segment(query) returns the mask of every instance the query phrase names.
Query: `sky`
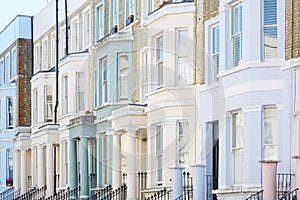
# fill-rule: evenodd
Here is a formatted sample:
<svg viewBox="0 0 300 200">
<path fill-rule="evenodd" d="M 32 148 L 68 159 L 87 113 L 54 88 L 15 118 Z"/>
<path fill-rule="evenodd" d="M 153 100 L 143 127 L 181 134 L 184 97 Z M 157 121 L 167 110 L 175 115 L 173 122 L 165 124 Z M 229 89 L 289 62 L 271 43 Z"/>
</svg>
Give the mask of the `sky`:
<svg viewBox="0 0 300 200">
<path fill-rule="evenodd" d="M 52 0 L 0 0 L 1 4 L 0 9 L 0 32 L 4 29 L 6 25 L 7 25 L 18 15 L 29 15 L 31 16 L 37 14 L 41 9 L 47 5 L 47 2 L 49 2 Z"/>
</svg>

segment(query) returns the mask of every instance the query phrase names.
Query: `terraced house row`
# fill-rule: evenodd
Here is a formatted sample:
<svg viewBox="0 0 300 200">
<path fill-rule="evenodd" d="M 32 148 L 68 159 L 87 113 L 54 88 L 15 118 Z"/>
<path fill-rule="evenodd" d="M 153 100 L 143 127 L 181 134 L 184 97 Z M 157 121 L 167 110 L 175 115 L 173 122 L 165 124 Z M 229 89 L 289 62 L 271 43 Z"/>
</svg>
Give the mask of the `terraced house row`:
<svg viewBox="0 0 300 200">
<path fill-rule="evenodd" d="M 0 88 L 1 104 L 0 162 L 0 198 L 39 199 L 44 196 L 57 199 L 79 198 L 84 199 L 110 198 L 123 199 L 194 199 L 198 200 L 231 199 L 299 199 L 300 176 L 299 127 L 299 26 L 299 0 L 210 0 L 204 1 L 182 0 L 53 0 L 35 16 L 17 16 L 0 34 Z"/>
</svg>

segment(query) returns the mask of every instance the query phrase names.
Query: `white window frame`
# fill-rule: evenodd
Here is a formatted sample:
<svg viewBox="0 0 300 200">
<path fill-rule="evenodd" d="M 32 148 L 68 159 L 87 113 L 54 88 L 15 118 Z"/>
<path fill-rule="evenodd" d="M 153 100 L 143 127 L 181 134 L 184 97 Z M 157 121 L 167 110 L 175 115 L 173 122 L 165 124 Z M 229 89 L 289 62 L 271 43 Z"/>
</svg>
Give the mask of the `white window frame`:
<svg viewBox="0 0 300 200">
<path fill-rule="evenodd" d="M 186 154 L 189 152 L 186 150 L 186 146 L 189 139 L 188 128 L 189 128 L 189 124 L 187 120 L 178 120 L 176 124 L 177 128 L 177 132 L 176 136 L 177 140 L 176 144 L 177 148 L 177 165 L 180 166 L 185 164 L 185 160 Z"/>
<path fill-rule="evenodd" d="M 264 160 L 278 160 L 278 111 L 277 107 L 273 105 L 268 105 L 270 106 L 264 106 L 263 109 L 263 125 L 262 123 L 263 131 L 263 135 L 264 141 L 263 139 L 264 151 Z M 269 131 L 271 131 L 270 138 L 271 136 L 271 140 L 267 140 L 266 138 L 267 136 L 266 132 Z M 267 110 L 271 110 L 271 112 L 274 112 L 273 115 L 269 113 L 266 113 Z M 271 127 L 267 128 L 267 122 L 269 126 L 271 123 Z"/>
<path fill-rule="evenodd" d="M 89 8 L 88 8 L 83 11 L 83 34 L 82 32 L 83 36 L 82 45 L 84 48 L 88 48 L 90 46 L 91 40 L 91 13 Z"/>
<path fill-rule="evenodd" d="M 78 16 L 74 18 L 71 23 L 72 24 L 71 29 L 72 34 L 72 38 L 71 42 L 72 41 L 71 45 L 73 53 L 74 52 L 79 52 L 80 48 L 79 47 L 79 18 Z"/>
<path fill-rule="evenodd" d="M 42 42 L 42 69 L 44 70 L 48 69 L 48 38 L 45 38 Z"/>
<path fill-rule="evenodd" d="M 141 102 L 146 102 L 147 100 L 147 95 L 149 91 L 149 78 L 150 80 L 149 71 L 149 65 L 148 67 L 149 61 L 149 52 L 148 54 L 147 50 L 142 50 L 140 56 L 140 63 L 142 63 L 140 73 L 140 78 L 141 76 L 140 83 L 140 88 L 141 88 L 140 92 Z"/>
<path fill-rule="evenodd" d="M 154 8 L 154 1 L 152 0 L 147 0 L 147 15 L 151 14 L 153 12 Z"/>
<path fill-rule="evenodd" d="M 45 121 L 48 122 L 52 122 L 53 120 L 54 112 L 53 108 L 54 108 L 53 94 L 53 90 L 52 86 L 48 85 L 44 87 L 45 101 Z M 51 102 L 49 102 L 48 97 L 49 96 L 48 93 L 49 91 L 47 90 L 50 90 Z M 50 116 L 49 115 L 48 110 L 49 112 L 49 107 L 51 108 L 51 112 L 52 112 Z"/>
<path fill-rule="evenodd" d="M 176 40 L 175 44 L 176 52 L 176 77 L 175 84 L 178 85 L 187 85 L 188 83 L 189 70 L 188 55 L 188 51 L 187 53 L 189 41 L 188 43 L 188 37 L 189 31 L 187 27 L 184 28 L 177 28 L 176 31 Z M 180 38 L 180 34 L 178 33 L 182 31 L 186 31 L 186 36 L 184 45 L 179 45 L 181 44 L 179 40 Z M 182 61 L 185 66 L 183 70 L 181 68 L 182 67 L 180 64 Z M 186 48 L 185 50 L 181 51 L 181 50 L 185 48 Z M 183 46 L 186 45 L 185 47 Z"/>
<path fill-rule="evenodd" d="M 10 82 L 11 72 L 10 74 L 11 62 L 11 56 L 9 51 L 5 56 L 5 63 L 4 61 L 5 65 L 5 69 L 4 67 L 5 71 L 5 83 L 9 83 Z"/>
<path fill-rule="evenodd" d="M 12 80 L 15 79 L 17 71 L 17 49 L 15 46 L 13 49 L 12 47 L 11 54 L 11 75 L 10 79 Z"/>
<path fill-rule="evenodd" d="M 64 172 L 65 178 L 64 176 L 65 180 L 65 185 L 69 184 L 68 183 L 69 177 L 69 153 L 68 142 L 66 142 L 68 141 L 64 142 L 64 168 L 65 174 Z"/>
<path fill-rule="evenodd" d="M 96 5 L 95 10 L 96 14 L 95 12 L 96 18 L 96 42 L 102 38 L 104 37 L 105 26 L 104 22 L 105 23 L 104 19 L 105 17 L 105 5 L 103 1 L 100 2 L 100 3 Z M 100 12 L 100 8 L 102 7 L 102 12 Z"/>
<path fill-rule="evenodd" d="M 62 77 L 62 88 L 63 86 L 62 91 L 63 91 L 62 96 L 63 100 L 62 98 L 62 113 L 63 115 L 68 113 L 69 112 L 68 108 L 69 104 L 68 105 L 69 93 L 69 76 L 67 74 Z"/>
<path fill-rule="evenodd" d="M 265 25 L 264 10 L 265 10 L 264 3 L 265 0 L 262 3 L 262 13 L 263 21 L 262 19 L 263 29 L 263 37 L 262 35 L 263 41 L 263 53 L 264 59 L 267 59 L 274 58 L 278 57 L 278 4 L 277 0 L 273 1 L 276 2 L 276 24 L 273 24 Z M 276 28 L 276 45 L 274 49 L 276 49 L 275 52 L 268 52 L 272 55 L 266 55 L 266 46 L 269 46 L 266 43 L 266 30 L 271 29 L 273 28 Z M 276 55 L 273 55 L 274 54 Z"/>
<path fill-rule="evenodd" d="M 14 120 L 15 122 L 14 115 L 14 98 L 10 96 L 8 96 L 7 99 L 7 129 L 13 129 L 14 127 Z M 11 123 L 10 121 L 11 118 Z"/>
<path fill-rule="evenodd" d="M 241 59 L 242 61 L 243 55 L 243 20 L 243 12 L 244 14 L 243 5 L 243 1 L 239 1 L 232 5 L 231 10 L 231 31 L 230 29 L 231 37 L 231 53 L 232 53 L 231 57 L 232 59 L 231 64 L 232 68 L 239 66 Z M 242 30 L 235 33 L 233 31 L 234 22 L 233 13 L 234 8 L 239 7 L 241 6 L 242 7 L 241 20 L 242 20 L 241 23 L 239 18 L 237 24 L 238 24 L 242 23 L 241 26 L 241 28 Z M 234 44 L 235 39 L 239 38 L 240 36 L 240 45 L 239 49 L 240 53 L 240 59 L 235 61 L 235 49 Z M 240 25 L 239 26 L 240 28 Z"/>
<path fill-rule="evenodd" d="M 86 76 L 85 72 L 77 72 L 76 75 L 76 108 L 78 112 L 81 111 L 85 110 L 86 103 L 85 94 Z M 81 101 L 83 101 L 83 107 L 81 107 Z M 83 78 L 83 80 L 80 79 Z M 84 77 L 81 77 L 82 76 Z"/>
<path fill-rule="evenodd" d="M 164 83 L 164 66 L 163 68 L 164 60 L 164 38 L 162 34 L 161 34 L 155 38 L 155 54 L 156 72 L 156 76 L 157 89 L 160 89 Z M 160 39 L 162 39 L 162 44 L 159 43 L 161 43 Z"/>
<path fill-rule="evenodd" d="M 94 70 L 94 107 L 97 108 L 99 104 L 99 76 L 98 72 L 99 73 L 97 69 L 97 67 L 95 67 Z"/>
<path fill-rule="evenodd" d="M 232 184 L 234 185 L 238 185 L 242 183 L 243 167 L 243 138 L 244 134 L 243 127 L 243 114 L 241 110 L 236 110 L 238 111 L 233 111 L 231 114 L 231 144 L 232 164 Z M 234 115 L 237 121 L 238 120 L 239 120 L 239 124 L 235 124 L 234 123 Z M 239 169 L 236 169 L 236 164 L 240 164 Z M 238 157 L 237 155 L 239 155 L 240 161 L 235 161 Z M 240 139 L 240 144 L 237 144 L 238 139 Z M 237 128 L 237 125 L 241 126 Z M 237 131 L 241 131 L 242 132 L 237 132 Z M 239 163 L 236 162 L 241 162 Z"/>
<path fill-rule="evenodd" d="M 117 61 L 118 71 L 118 97 L 119 101 L 123 100 L 127 100 L 128 98 L 128 75 L 129 59 L 129 54 L 126 52 L 121 52 L 123 53 L 118 53 L 117 57 L 118 57 Z M 123 70 L 127 70 L 127 72 L 123 73 L 121 72 L 120 63 L 120 57 L 122 57 L 123 56 L 127 56 L 127 67 Z M 126 90 L 125 95 L 122 95 L 122 91 L 121 90 L 123 83 L 123 82 L 127 83 L 125 89 L 127 89 L 127 92 Z"/>
<path fill-rule="evenodd" d="M 0 63 L 2 63 L 2 67 L 0 64 L 0 84 L 3 84 L 5 79 L 4 76 L 4 69 L 5 65 L 4 62 L 4 58 L 3 57 L 0 59 Z"/>
<path fill-rule="evenodd" d="M 51 35 L 51 66 L 55 66 L 56 64 L 56 34 L 54 31 Z"/>
<path fill-rule="evenodd" d="M 162 184 L 163 176 L 163 149 L 164 147 L 163 142 L 164 144 L 163 135 L 163 125 L 158 125 L 154 128 L 156 128 L 156 147 L 155 146 L 156 152 L 156 167 L 157 171 L 156 178 L 157 184 L 160 185 Z"/>
<path fill-rule="evenodd" d="M 100 59 L 101 74 L 102 80 L 101 88 L 102 94 L 101 92 L 102 100 L 102 104 L 107 103 L 108 101 L 108 79 L 107 81 L 108 77 L 108 61 L 107 57 L 104 57 Z M 104 64 L 106 60 L 106 65 L 104 65 Z"/>
<path fill-rule="evenodd" d="M 126 26 L 126 22 L 129 16 L 130 18 L 131 14 L 134 18 L 135 21 L 136 16 L 136 4 L 135 0 L 124 0 L 124 2 L 125 6 L 124 4 L 125 12 L 124 23 Z"/>
<path fill-rule="evenodd" d="M 60 53 L 61 57 L 62 58 L 66 56 L 66 30 L 65 28 L 61 28 L 60 34 L 61 33 L 60 37 L 61 39 L 60 38 L 61 43 L 60 47 L 61 51 L 60 50 L 61 54 Z"/>
<path fill-rule="evenodd" d="M 32 93 L 33 97 L 32 96 L 33 102 L 33 107 L 32 111 L 33 110 L 32 114 L 33 116 L 32 115 L 33 119 L 33 124 L 37 124 L 38 122 L 38 99 L 39 101 L 38 93 L 38 89 L 36 88 L 34 88 Z"/>
<path fill-rule="evenodd" d="M 211 61 L 212 67 L 211 65 L 211 70 L 213 73 L 213 79 L 214 81 L 218 81 L 218 77 L 220 68 L 220 28 L 219 24 L 214 24 L 216 25 L 211 26 L 211 57 L 212 63 Z M 218 27 L 219 31 L 219 41 L 218 50 L 215 51 L 215 43 L 216 43 L 215 39 L 215 34 L 214 29 L 215 31 Z M 217 59 L 218 61 L 215 60 Z"/>
<path fill-rule="evenodd" d="M 119 28 L 119 1 L 117 0 L 110 0 L 109 4 L 110 8 L 109 10 L 110 20 L 110 31 L 113 27 L 117 26 L 118 30 Z"/>
<path fill-rule="evenodd" d="M 41 62 L 40 57 L 41 59 L 40 50 L 41 52 L 40 48 L 40 44 L 36 44 L 38 45 L 35 45 L 34 50 L 34 71 L 36 74 L 39 70 L 40 71 L 41 64 L 40 60 Z"/>
<path fill-rule="evenodd" d="M 12 148 L 8 148 L 7 150 L 6 148 L 7 156 L 7 167 L 8 173 L 6 178 L 10 178 L 13 179 L 14 164 L 13 159 L 14 161 L 13 156 L 13 150 Z"/>
</svg>

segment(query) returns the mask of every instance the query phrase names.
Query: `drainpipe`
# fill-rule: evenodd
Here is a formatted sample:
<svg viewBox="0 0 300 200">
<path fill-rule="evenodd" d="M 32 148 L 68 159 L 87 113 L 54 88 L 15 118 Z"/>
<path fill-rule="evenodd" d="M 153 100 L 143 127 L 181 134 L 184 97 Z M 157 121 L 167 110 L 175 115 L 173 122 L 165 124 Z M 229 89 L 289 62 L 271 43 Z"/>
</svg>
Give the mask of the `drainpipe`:
<svg viewBox="0 0 300 200">
<path fill-rule="evenodd" d="M 59 73 L 58 68 L 58 41 L 59 43 L 58 34 L 59 34 L 58 31 L 58 0 L 56 0 L 56 64 L 55 68 L 56 76 L 56 98 L 54 114 L 54 124 L 57 124 L 57 118 L 58 100 L 58 77 Z M 54 193 L 56 194 L 56 161 L 56 148 L 54 145 L 54 187 Z"/>
<path fill-rule="evenodd" d="M 59 34 L 58 29 L 58 0 L 56 0 L 56 64 L 55 68 L 56 76 L 56 98 L 54 114 L 54 124 L 58 123 L 57 122 L 57 117 L 58 101 L 58 76 L 59 72 L 58 69 L 58 41 L 59 43 L 58 34 Z"/>
<path fill-rule="evenodd" d="M 67 56 L 69 52 L 68 43 L 68 16 L 67 11 L 68 13 L 67 8 L 67 0 L 65 0 L 65 18 L 66 32 L 66 56 Z"/>
</svg>

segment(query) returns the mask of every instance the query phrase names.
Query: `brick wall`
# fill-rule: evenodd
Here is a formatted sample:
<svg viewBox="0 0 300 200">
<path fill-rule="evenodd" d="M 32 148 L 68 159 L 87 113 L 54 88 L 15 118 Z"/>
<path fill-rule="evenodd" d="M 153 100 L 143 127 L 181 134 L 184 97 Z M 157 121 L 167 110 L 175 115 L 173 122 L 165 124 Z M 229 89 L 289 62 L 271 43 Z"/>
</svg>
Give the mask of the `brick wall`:
<svg viewBox="0 0 300 200">
<path fill-rule="evenodd" d="M 205 21 L 206 21 L 218 15 L 219 0 L 212 0 L 202 1 L 196 0 L 195 3 L 196 9 L 196 13 L 194 19 L 194 23 L 196 27 L 194 33 L 195 43 L 194 64 L 195 62 L 194 75 L 194 84 L 203 84 L 205 81 L 205 54 L 206 56 L 205 47 Z"/>
<path fill-rule="evenodd" d="M 17 70 L 16 91 L 16 126 L 31 126 L 31 85 L 30 81 L 32 73 L 32 65 L 33 67 L 32 58 L 32 40 L 28 39 L 18 39 L 16 45 L 17 43 Z"/>
<path fill-rule="evenodd" d="M 285 35 L 285 52 L 286 60 L 288 60 L 292 58 L 296 58 L 300 56 L 300 21 L 299 23 L 300 17 L 300 0 L 286 0 L 286 22 L 285 26 L 286 30 Z M 294 4 L 294 6 L 291 5 Z"/>
</svg>

